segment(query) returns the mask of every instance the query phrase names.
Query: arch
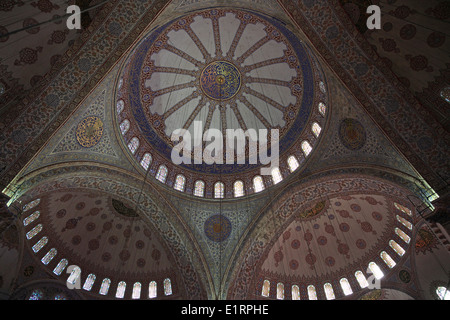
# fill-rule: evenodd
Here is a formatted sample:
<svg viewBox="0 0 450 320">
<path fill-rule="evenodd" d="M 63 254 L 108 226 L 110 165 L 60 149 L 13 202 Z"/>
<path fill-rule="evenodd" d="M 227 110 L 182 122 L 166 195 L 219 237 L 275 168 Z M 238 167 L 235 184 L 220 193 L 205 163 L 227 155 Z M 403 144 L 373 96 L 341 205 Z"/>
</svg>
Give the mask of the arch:
<svg viewBox="0 0 450 320">
<path fill-rule="evenodd" d="M 178 174 L 175 179 L 174 189 L 180 191 L 180 192 L 184 192 L 184 190 L 186 179 L 182 174 Z"/>
<path fill-rule="evenodd" d="M 96 279 L 96 278 L 95 274 L 91 274 L 93 273 L 89 274 L 85 281 L 84 286 L 83 284 L 83 289 L 87 291 L 91 291 L 92 288 Z"/>
<path fill-rule="evenodd" d="M 312 151 L 312 147 L 309 142 L 305 140 L 305 141 L 302 142 L 301 145 L 302 150 L 305 156 L 305 157 L 309 156 L 309 155 Z"/>
<path fill-rule="evenodd" d="M 293 172 L 299 167 L 299 163 L 297 159 L 294 155 L 290 155 L 287 160 L 288 166 L 291 172 Z"/>
<path fill-rule="evenodd" d="M 157 285 L 156 281 L 152 281 L 149 283 L 149 287 L 148 296 L 151 300 L 152 299 L 157 297 Z"/>
<path fill-rule="evenodd" d="M 125 119 L 119 126 L 120 130 L 122 135 L 125 135 L 128 131 L 130 128 L 130 123 L 128 119 Z"/>
<path fill-rule="evenodd" d="M 258 175 L 253 178 L 253 184 L 254 192 L 257 193 L 263 191 L 265 189 L 264 182 L 262 177 Z"/>
<path fill-rule="evenodd" d="M 238 180 L 234 182 L 233 187 L 234 193 L 234 197 L 241 197 L 245 195 L 244 188 L 244 183 L 240 180 Z"/>
<path fill-rule="evenodd" d="M 204 197 L 205 185 L 205 183 L 203 181 L 199 180 L 195 182 L 194 189 L 194 195 L 198 197 Z"/>
<path fill-rule="evenodd" d="M 103 295 L 107 295 L 111 284 L 111 280 L 108 278 L 104 278 L 106 279 L 103 279 L 101 286 L 99 290 L 99 294 Z"/>
<path fill-rule="evenodd" d="M 282 181 L 283 179 L 282 175 L 281 174 L 280 169 L 278 167 L 274 167 L 271 171 L 271 173 L 272 179 L 274 184 L 276 184 Z"/>
<path fill-rule="evenodd" d="M 115 297 L 120 299 L 123 298 L 124 298 L 126 289 L 126 282 L 124 281 L 120 281 L 118 284 Z"/>
<path fill-rule="evenodd" d="M 143 157 L 140 162 L 141 166 L 146 170 L 149 168 L 152 161 L 152 157 L 150 153 L 145 153 Z"/>
<path fill-rule="evenodd" d="M 316 122 L 315 121 L 312 125 L 312 129 L 311 127 L 313 133 L 316 138 L 318 138 L 320 134 L 322 129 L 320 125 Z"/>
<path fill-rule="evenodd" d="M 166 182 L 167 174 L 168 174 L 168 170 L 166 166 L 164 165 L 160 165 L 156 175 L 156 179 L 161 182 L 164 183 Z"/>
<path fill-rule="evenodd" d="M 128 147 L 132 154 L 135 154 L 138 148 L 139 148 L 140 142 L 138 138 L 137 137 L 133 137 L 129 143 L 128 142 Z"/>
<path fill-rule="evenodd" d="M 163 283 L 164 288 L 164 292 L 165 296 L 167 296 L 172 295 L 173 291 L 172 293 L 172 284 L 170 278 L 166 278 Z"/>
<path fill-rule="evenodd" d="M 219 199 L 224 198 L 224 191 L 225 187 L 223 183 L 219 181 L 214 184 L 214 198 Z"/>
</svg>

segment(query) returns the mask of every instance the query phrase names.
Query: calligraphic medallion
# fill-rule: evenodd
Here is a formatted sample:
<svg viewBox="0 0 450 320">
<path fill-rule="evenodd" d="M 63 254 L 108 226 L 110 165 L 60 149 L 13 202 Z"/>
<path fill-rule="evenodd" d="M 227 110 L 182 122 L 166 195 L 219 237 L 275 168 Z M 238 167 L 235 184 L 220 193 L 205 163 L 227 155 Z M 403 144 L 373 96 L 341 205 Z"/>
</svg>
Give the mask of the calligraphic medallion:
<svg viewBox="0 0 450 320">
<path fill-rule="evenodd" d="M 103 123 L 99 117 L 93 116 L 89 116 L 82 120 L 78 125 L 76 131 L 76 138 L 78 142 L 82 147 L 89 148 L 95 146 L 100 140 L 103 134 Z"/>
<path fill-rule="evenodd" d="M 241 76 L 237 68 L 232 63 L 225 61 L 214 61 L 206 66 L 202 72 L 200 78 L 200 86 L 203 92 L 210 98 L 216 100 L 228 100 L 234 97 L 239 92 L 241 85 Z"/>
</svg>

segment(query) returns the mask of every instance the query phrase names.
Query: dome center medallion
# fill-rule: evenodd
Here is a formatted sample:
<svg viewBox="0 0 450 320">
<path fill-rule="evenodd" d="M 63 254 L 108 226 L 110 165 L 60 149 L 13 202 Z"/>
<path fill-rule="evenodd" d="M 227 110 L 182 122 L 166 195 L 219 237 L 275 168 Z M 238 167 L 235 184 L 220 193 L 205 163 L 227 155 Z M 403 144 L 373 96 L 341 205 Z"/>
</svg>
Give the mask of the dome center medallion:
<svg viewBox="0 0 450 320">
<path fill-rule="evenodd" d="M 234 97 L 239 92 L 241 85 L 241 76 L 236 66 L 229 62 L 225 61 L 214 61 L 206 66 L 203 70 L 200 77 L 200 86 L 205 95 L 214 100 L 228 100 Z"/>
</svg>

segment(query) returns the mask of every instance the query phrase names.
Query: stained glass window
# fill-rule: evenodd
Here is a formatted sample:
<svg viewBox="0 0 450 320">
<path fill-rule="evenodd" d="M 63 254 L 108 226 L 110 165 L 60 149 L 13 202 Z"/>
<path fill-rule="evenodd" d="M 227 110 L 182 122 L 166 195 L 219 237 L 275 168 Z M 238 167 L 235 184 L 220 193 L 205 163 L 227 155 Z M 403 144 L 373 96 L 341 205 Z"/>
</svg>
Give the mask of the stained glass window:
<svg viewBox="0 0 450 320">
<path fill-rule="evenodd" d="M 412 215 L 412 211 L 408 208 L 395 202 L 394 203 L 395 208 L 396 208 L 401 211 L 411 216 Z"/>
<path fill-rule="evenodd" d="M 203 197 L 204 196 L 204 192 L 205 184 L 204 182 L 199 180 L 200 181 L 196 181 L 194 188 L 194 195 L 199 197 Z"/>
<path fill-rule="evenodd" d="M 403 256 L 405 252 L 405 251 L 398 243 L 393 240 L 390 240 L 389 243 L 390 247 L 400 256 Z"/>
<path fill-rule="evenodd" d="M 389 268 L 393 268 L 396 264 L 394 260 L 392 258 L 387 252 L 383 251 L 380 254 L 380 256 Z"/>
<path fill-rule="evenodd" d="M 326 90 L 325 85 L 323 81 L 320 81 L 319 83 L 319 87 L 322 93 L 326 93 Z"/>
<path fill-rule="evenodd" d="M 300 300 L 300 291 L 298 286 L 297 285 L 293 285 L 292 288 L 292 300 Z"/>
<path fill-rule="evenodd" d="M 446 87 L 444 88 L 440 91 L 440 95 L 442 99 L 443 99 L 448 103 L 450 103 L 450 87 Z"/>
<path fill-rule="evenodd" d="M 293 172 L 299 167 L 299 165 L 298 161 L 295 156 L 291 155 L 287 160 L 290 171 Z"/>
<path fill-rule="evenodd" d="M 224 184 L 221 182 L 216 182 L 214 185 L 214 197 L 217 198 L 224 198 Z"/>
<path fill-rule="evenodd" d="M 436 290 L 436 292 L 440 300 L 450 300 L 450 290 L 443 286 L 439 286 Z"/>
<path fill-rule="evenodd" d="M 410 241 L 410 237 L 408 235 L 398 228 L 395 228 L 395 232 L 401 239 L 407 243 L 411 242 Z"/>
<path fill-rule="evenodd" d="M 65 294 L 59 293 L 60 294 L 56 294 L 53 298 L 53 300 L 67 300 L 67 296 L 66 298 Z"/>
<path fill-rule="evenodd" d="M 267 297 L 269 297 L 270 289 L 270 281 L 266 280 L 264 280 L 262 290 L 262 296 Z"/>
<path fill-rule="evenodd" d="M 308 296 L 309 300 L 317 300 L 317 296 L 315 287 L 313 285 L 309 285 L 307 288 Z"/>
<path fill-rule="evenodd" d="M 344 294 L 347 296 L 347 295 L 351 295 L 353 292 L 350 284 L 347 278 L 343 278 L 340 280 L 340 284 Z"/>
<path fill-rule="evenodd" d="M 124 135 L 128 132 L 128 131 L 130 127 L 130 124 L 129 120 L 125 119 L 120 125 L 120 130 L 123 136 Z"/>
<path fill-rule="evenodd" d="M 379 280 L 380 279 L 384 276 L 384 274 L 380 268 L 376 263 L 372 262 L 370 262 L 368 266 L 370 270 L 375 277 L 375 278 Z"/>
<path fill-rule="evenodd" d="M 152 157 L 150 153 L 145 153 L 140 163 L 142 167 L 147 171 L 152 161 Z"/>
<path fill-rule="evenodd" d="M 133 155 L 134 153 L 135 155 L 135 153 L 138 148 L 140 143 L 138 138 L 137 137 L 133 137 L 129 143 L 128 142 L 128 147 Z"/>
<path fill-rule="evenodd" d="M 335 296 L 333 288 L 331 284 L 329 283 L 325 283 L 324 286 L 324 290 L 327 300 L 334 300 L 335 298 Z"/>
<path fill-rule="evenodd" d="M 28 299 L 29 300 L 39 300 L 43 299 L 44 294 L 43 293 L 41 290 L 37 289 L 33 290 Z"/>
<path fill-rule="evenodd" d="M 322 102 L 321 101 L 318 105 L 319 112 L 323 115 L 321 116 L 325 116 L 327 108 L 325 104 Z"/>
<path fill-rule="evenodd" d="M 40 211 L 35 211 L 35 212 L 27 217 L 23 220 L 23 225 L 26 226 L 27 226 L 33 222 L 38 218 L 39 218 L 40 214 Z"/>
<path fill-rule="evenodd" d="M 164 287 L 164 294 L 167 296 L 172 295 L 172 289 L 171 280 L 168 278 L 166 278 L 163 283 Z"/>
<path fill-rule="evenodd" d="M 89 274 L 85 281 L 84 286 L 83 284 L 83 289 L 87 291 L 91 291 L 91 290 L 96 279 L 96 276 L 93 274 Z"/>
<path fill-rule="evenodd" d="M 133 286 L 132 297 L 132 299 L 140 299 L 141 293 L 141 288 L 142 286 L 140 282 L 136 282 Z"/>
<path fill-rule="evenodd" d="M 301 147 L 305 155 L 306 156 L 307 156 L 311 153 L 312 149 L 312 148 L 308 141 L 303 141 L 301 145 Z"/>
<path fill-rule="evenodd" d="M 76 285 L 75 284 L 79 278 L 81 274 L 81 270 L 80 267 L 76 266 L 74 266 L 67 280 L 67 284 L 68 283 L 72 285 Z"/>
<path fill-rule="evenodd" d="M 317 122 L 314 122 L 312 125 L 312 130 L 313 134 L 317 137 L 319 137 L 322 128 L 321 127 Z"/>
<path fill-rule="evenodd" d="M 284 300 L 284 284 L 282 283 L 278 283 L 277 286 L 277 299 L 280 300 Z"/>
<path fill-rule="evenodd" d="M 24 212 L 29 210 L 35 207 L 40 203 L 40 199 L 38 199 L 40 198 L 36 199 L 27 204 L 23 207 L 22 211 L 24 211 Z"/>
<path fill-rule="evenodd" d="M 282 181 L 283 179 L 282 175 L 281 174 L 280 169 L 277 167 L 276 167 L 272 169 L 271 173 L 274 184 L 276 184 Z"/>
<path fill-rule="evenodd" d="M 32 250 L 36 253 L 40 251 L 47 243 L 48 242 L 48 238 L 46 237 L 44 237 L 40 239 L 32 248 Z"/>
<path fill-rule="evenodd" d="M 239 197 L 244 196 L 244 185 L 242 181 L 238 180 L 239 181 L 235 181 L 234 186 L 234 197 Z"/>
<path fill-rule="evenodd" d="M 48 265 L 56 255 L 57 253 L 57 249 L 53 248 L 51 250 L 47 252 L 47 253 L 41 260 L 44 265 Z"/>
<path fill-rule="evenodd" d="M 156 177 L 156 179 L 163 183 L 165 183 L 167 177 L 168 171 L 167 167 L 163 165 L 161 165 L 158 170 Z"/>
<path fill-rule="evenodd" d="M 118 283 L 118 287 L 117 288 L 115 297 L 118 298 L 124 298 L 126 287 L 126 282 L 122 281 Z"/>
<path fill-rule="evenodd" d="M 365 288 L 369 285 L 367 280 L 363 272 L 358 270 L 358 271 L 355 272 L 355 276 L 361 288 Z"/>
<path fill-rule="evenodd" d="M 175 180 L 174 189 L 175 189 L 182 192 L 184 191 L 185 182 L 186 180 L 184 176 L 180 174 L 178 175 L 177 175 Z"/>
<path fill-rule="evenodd" d="M 402 217 L 401 217 L 398 215 L 396 215 L 397 220 L 401 223 L 406 227 L 411 230 L 412 230 L 412 224 L 408 221 Z"/>
<path fill-rule="evenodd" d="M 253 179 L 253 184 L 254 192 L 260 192 L 264 190 L 265 189 L 263 180 L 261 176 L 255 176 Z"/>
<path fill-rule="evenodd" d="M 119 114 L 123 111 L 124 107 L 124 102 L 123 100 L 119 100 L 116 105 L 117 109 L 117 113 Z"/>
<path fill-rule="evenodd" d="M 157 296 L 157 285 L 156 281 L 151 281 L 149 284 L 149 298 L 156 298 Z"/>
<path fill-rule="evenodd" d="M 68 264 L 68 260 L 66 259 L 62 259 L 58 264 L 53 271 L 53 273 L 57 275 L 61 275 L 61 274 L 67 266 Z"/>
<path fill-rule="evenodd" d="M 109 278 L 105 278 L 102 282 L 99 292 L 99 294 L 103 295 L 107 295 L 108 292 L 110 287 L 111 281 Z"/>
<path fill-rule="evenodd" d="M 28 232 L 27 231 L 26 238 L 29 240 L 33 238 L 35 236 L 41 231 L 42 231 L 43 225 L 41 224 L 39 224 L 36 226 Z"/>
</svg>

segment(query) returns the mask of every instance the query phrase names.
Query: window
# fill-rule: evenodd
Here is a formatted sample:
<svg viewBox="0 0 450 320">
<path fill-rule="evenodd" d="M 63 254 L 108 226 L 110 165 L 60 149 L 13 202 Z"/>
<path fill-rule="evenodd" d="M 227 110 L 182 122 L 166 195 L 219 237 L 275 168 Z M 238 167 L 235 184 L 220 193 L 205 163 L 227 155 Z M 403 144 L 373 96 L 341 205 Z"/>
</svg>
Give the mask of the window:
<svg viewBox="0 0 450 320">
<path fill-rule="evenodd" d="M 299 165 L 298 161 L 295 156 L 291 155 L 287 160 L 290 171 L 293 172 L 299 167 Z"/>
<path fill-rule="evenodd" d="M 244 185 L 242 181 L 239 180 L 234 183 L 234 197 L 239 197 L 244 196 Z"/>
<path fill-rule="evenodd" d="M 96 279 L 96 276 L 93 274 L 89 274 L 83 286 L 83 289 L 87 291 L 91 291 L 91 290 Z"/>
<path fill-rule="evenodd" d="M 440 300 L 450 300 L 450 290 L 445 287 L 441 286 L 439 286 L 436 290 L 436 292 Z"/>
<path fill-rule="evenodd" d="M 134 153 L 136 152 L 138 148 L 140 143 L 138 138 L 137 137 L 133 137 L 129 143 L 128 142 L 128 147 L 132 154 L 136 154 Z"/>
<path fill-rule="evenodd" d="M 141 293 L 141 287 L 142 287 L 140 282 L 136 282 L 133 286 L 132 297 L 132 299 L 140 299 Z"/>
<path fill-rule="evenodd" d="M 217 198 L 224 198 L 224 184 L 221 182 L 216 182 L 214 186 L 214 197 Z"/>
<path fill-rule="evenodd" d="M 262 290 L 262 296 L 267 297 L 269 297 L 270 289 L 270 281 L 266 280 L 264 280 Z"/>
<path fill-rule="evenodd" d="M 147 171 L 150 166 L 150 165 L 152 161 L 152 157 L 150 153 L 145 153 L 140 163 L 143 168 Z"/>
<path fill-rule="evenodd" d="M 158 170 L 156 177 L 156 179 L 163 183 L 165 183 L 168 172 L 168 168 L 163 165 L 161 165 Z"/>
<path fill-rule="evenodd" d="M 40 239 L 32 248 L 32 250 L 36 253 L 40 251 L 47 243 L 48 242 L 48 238 L 46 237 L 44 237 Z"/>
<path fill-rule="evenodd" d="M 335 298 L 335 296 L 333 288 L 331 284 L 329 283 L 325 283 L 324 286 L 324 290 L 327 300 L 334 300 Z"/>
<path fill-rule="evenodd" d="M 51 261 L 56 255 L 57 254 L 57 250 L 54 248 L 52 248 L 41 260 L 44 265 L 48 265 Z"/>
<path fill-rule="evenodd" d="M 369 284 L 368 284 L 367 280 L 362 271 L 356 271 L 355 274 L 355 276 L 361 288 L 365 288 L 368 287 Z"/>
<path fill-rule="evenodd" d="M 280 300 L 284 300 L 284 284 L 282 283 L 278 283 L 277 286 L 277 299 Z"/>
<path fill-rule="evenodd" d="M 42 227 L 43 228 L 42 224 L 39 224 L 36 226 L 26 234 L 26 238 L 29 240 L 31 239 L 35 236 L 41 231 L 42 231 Z"/>
<path fill-rule="evenodd" d="M 122 281 L 118 283 L 118 285 L 115 297 L 118 298 L 124 298 L 126 287 L 126 282 Z"/>
<path fill-rule="evenodd" d="M 312 125 L 312 131 L 316 138 L 318 138 L 321 132 L 321 128 L 322 129 L 318 123 L 316 122 L 315 121 Z"/>
<path fill-rule="evenodd" d="M 369 269 L 378 281 L 379 280 L 384 276 L 384 275 L 382 271 L 379 266 L 375 263 L 374 262 L 370 262 L 368 268 L 369 266 Z"/>
<path fill-rule="evenodd" d="M 297 285 L 293 285 L 292 288 L 292 300 L 300 300 L 300 291 L 298 286 Z"/>
<path fill-rule="evenodd" d="M 278 167 L 276 167 L 272 169 L 271 173 L 274 184 L 276 184 L 282 181 L 283 179 L 283 178 L 280 171 Z"/>
<path fill-rule="evenodd" d="M 398 243 L 393 240 L 390 240 L 389 243 L 390 247 L 400 256 L 403 256 L 405 252 L 405 251 Z"/>
<path fill-rule="evenodd" d="M 255 176 L 253 179 L 253 185 L 254 191 L 255 193 L 263 191 L 265 189 L 263 180 L 261 176 Z"/>
<path fill-rule="evenodd" d="M 326 93 L 326 90 L 325 85 L 323 81 L 320 81 L 319 86 L 319 87 L 322 92 L 322 93 Z"/>
<path fill-rule="evenodd" d="M 178 175 L 177 175 L 175 180 L 174 189 L 183 192 L 184 190 L 185 182 L 186 180 L 184 176 L 180 174 Z"/>
<path fill-rule="evenodd" d="M 79 278 L 81 274 L 81 269 L 77 266 L 75 266 L 72 270 L 67 280 L 67 284 L 68 283 L 72 285 L 76 285 L 75 284 Z"/>
<path fill-rule="evenodd" d="M 319 112 L 320 112 L 322 116 L 325 116 L 327 109 L 326 105 L 322 102 L 321 101 L 318 105 Z"/>
<path fill-rule="evenodd" d="M 103 295 L 107 295 L 111 282 L 112 281 L 108 278 L 105 278 L 102 282 L 99 292 L 99 294 Z"/>
<path fill-rule="evenodd" d="M 41 290 L 37 289 L 33 290 L 28 299 L 29 300 L 39 300 L 43 299 L 44 294 L 43 293 Z"/>
<path fill-rule="evenodd" d="M 308 296 L 309 300 L 317 300 L 317 296 L 315 287 L 313 285 L 309 285 L 307 288 Z"/>
<path fill-rule="evenodd" d="M 349 282 L 347 278 L 343 278 L 340 280 L 340 284 L 343 292 L 347 297 L 347 295 L 351 295 L 353 292 Z"/>
<path fill-rule="evenodd" d="M 205 183 L 202 181 L 196 181 L 194 188 L 194 195 L 200 197 L 204 197 L 204 193 Z"/>
<path fill-rule="evenodd" d="M 450 103 L 450 87 L 447 87 L 443 88 L 440 92 L 440 97 L 446 101 L 448 103 Z"/>
<path fill-rule="evenodd" d="M 396 264 L 395 262 L 387 252 L 383 251 L 380 254 L 380 256 L 389 268 L 393 268 Z"/>
<path fill-rule="evenodd" d="M 157 285 L 156 281 L 151 281 L 149 285 L 149 298 L 156 298 L 157 296 Z"/>
<path fill-rule="evenodd" d="M 410 237 L 403 232 L 403 231 L 396 227 L 395 230 L 395 232 L 404 242 L 409 243 L 410 241 Z"/>
<path fill-rule="evenodd" d="M 312 149 L 312 148 L 308 141 L 303 141 L 301 145 L 301 147 L 305 155 L 306 156 L 307 156 L 311 153 Z"/>
<path fill-rule="evenodd" d="M 412 215 L 412 211 L 408 208 L 395 202 L 394 203 L 395 208 L 411 216 Z"/>
<path fill-rule="evenodd" d="M 118 115 L 119 114 L 123 111 L 124 107 L 124 102 L 123 100 L 119 100 L 116 105 L 117 111 Z"/>
<path fill-rule="evenodd" d="M 400 215 L 396 215 L 397 220 L 410 230 L 412 230 L 412 224 L 404 218 L 399 216 Z"/>
<path fill-rule="evenodd" d="M 128 131 L 130 127 L 130 124 L 129 120 L 125 119 L 120 125 L 119 128 L 120 126 L 120 130 L 123 136 L 124 135 L 125 135 Z"/>
<path fill-rule="evenodd" d="M 64 270 L 68 264 L 68 260 L 66 259 L 62 259 L 58 264 L 53 271 L 53 273 L 57 275 L 61 275 L 62 271 L 64 271 Z"/>
<path fill-rule="evenodd" d="M 23 207 L 22 211 L 24 211 L 24 212 L 29 210 L 35 207 L 40 203 L 40 199 L 38 199 L 40 198 L 36 199 L 27 204 Z"/>
<path fill-rule="evenodd" d="M 38 218 L 39 218 L 40 214 L 40 211 L 35 211 L 35 212 L 27 217 L 23 220 L 23 225 L 26 226 L 27 226 L 33 222 Z"/>
<path fill-rule="evenodd" d="M 167 279 L 165 279 L 163 283 L 164 287 L 164 294 L 167 296 L 172 295 L 172 288 L 171 281 L 168 277 Z"/>
</svg>

